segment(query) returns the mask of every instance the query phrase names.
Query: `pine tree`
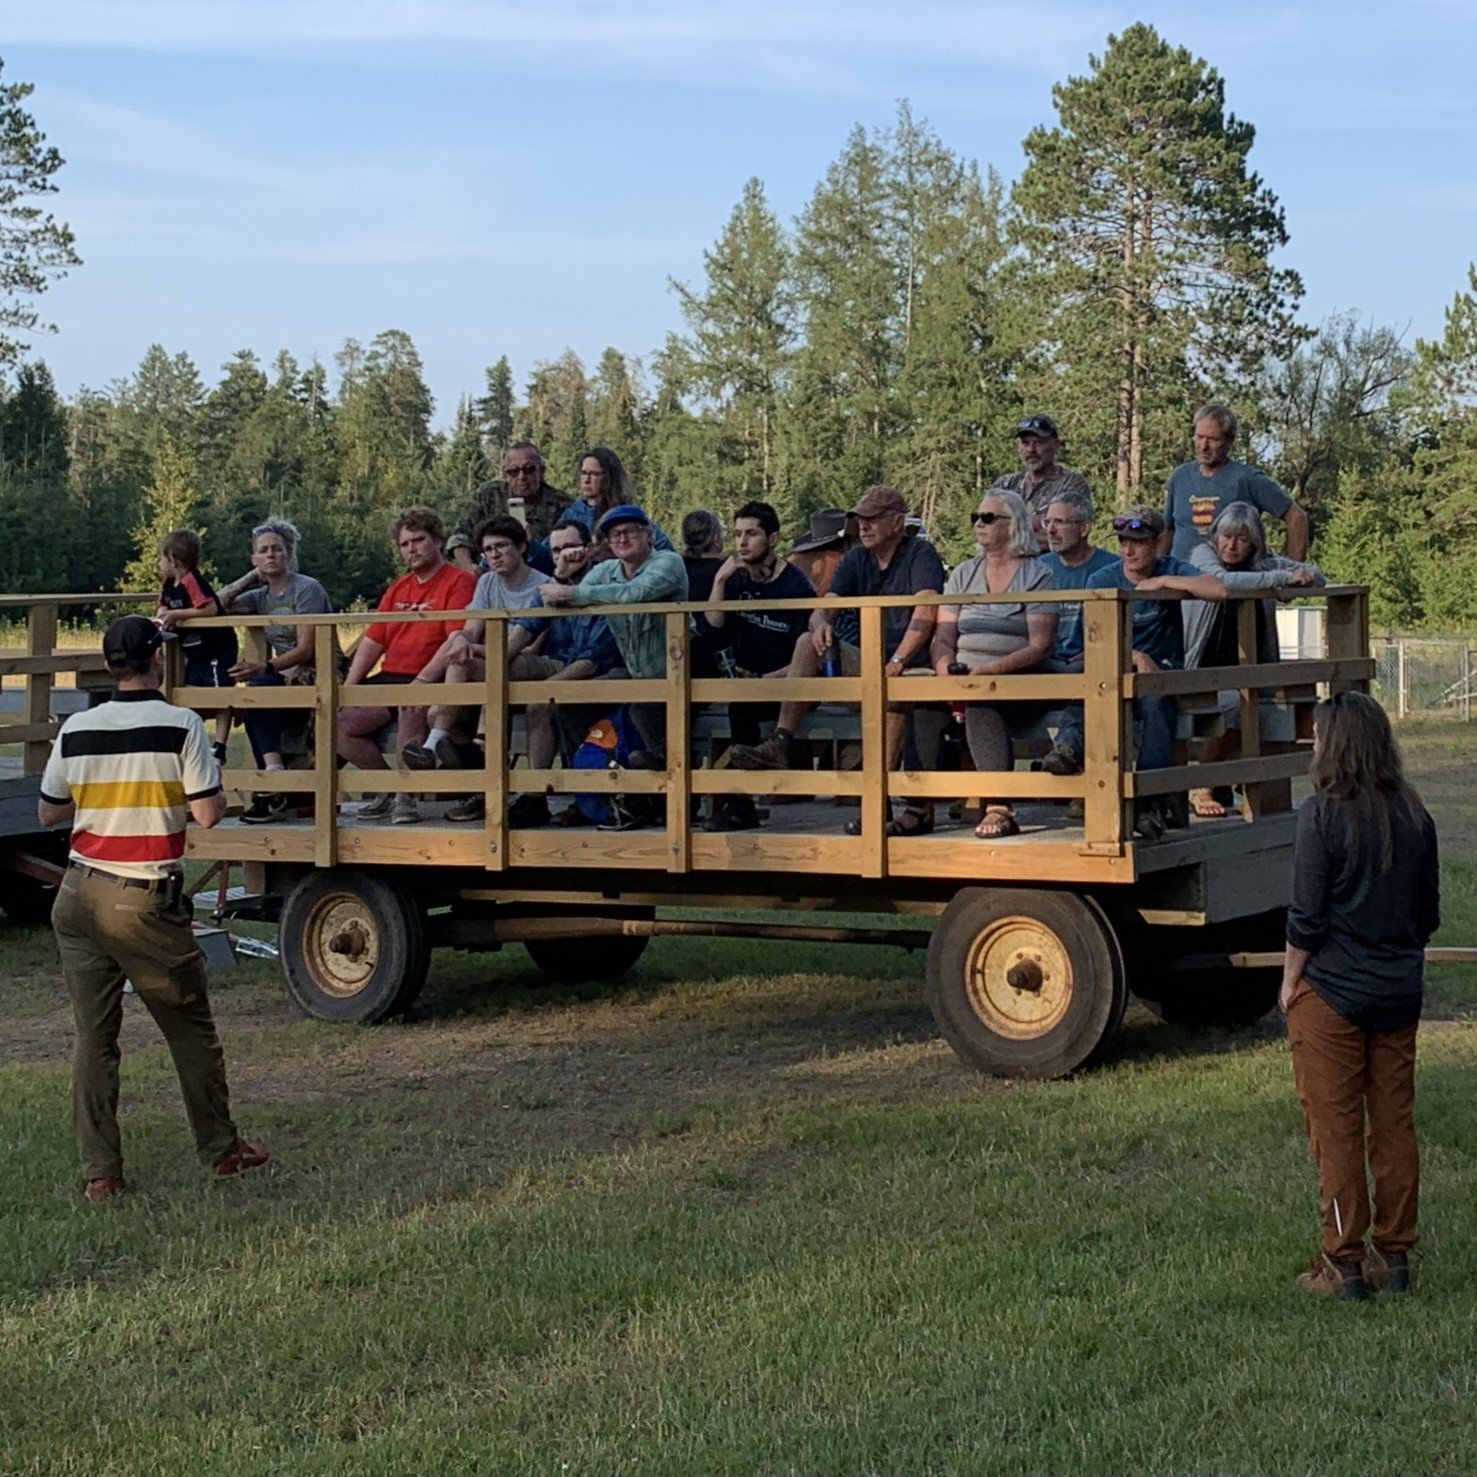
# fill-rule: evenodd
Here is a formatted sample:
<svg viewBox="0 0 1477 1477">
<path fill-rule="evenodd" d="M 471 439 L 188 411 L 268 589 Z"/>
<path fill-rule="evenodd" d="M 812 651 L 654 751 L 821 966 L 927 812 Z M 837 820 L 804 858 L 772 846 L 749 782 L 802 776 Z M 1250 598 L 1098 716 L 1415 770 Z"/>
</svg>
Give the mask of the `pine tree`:
<svg viewBox="0 0 1477 1477">
<path fill-rule="evenodd" d="M 1104 56 L 1090 58 L 1090 72 L 1053 88 L 1059 126 L 1032 130 L 1023 144 L 1028 162 L 1014 190 L 1015 238 L 1026 255 L 1020 279 L 1020 341 L 1041 345 L 1039 385 L 1052 384 L 1065 420 L 1108 442 L 1117 494 L 1124 499 L 1178 460 L 1193 399 L 1209 392 L 1231 399 L 1246 391 L 1268 358 L 1287 354 L 1301 335 L 1293 316 L 1303 288 L 1295 272 L 1272 265 L 1272 255 L 1288 240 L 1282 212 L 1274 195 L 1247 166 L 1255 129 L 1226 111 L 1223 80 L 1207 63 L 1165 42 L 1151 26 L 1137 23 L 1109 40 Z M 1111 427 L 1101 424 L 1111 406 Z"/>
<path fill-rule="evenodd" d="M 587 395 L 587 433 L 589 445 L 607 445 L 618 453 L 632 478 L 640 485 L 642 470 L 642 449 L 640 439 L 640 404 L 637 371 L 627 357 L 615 348 L 607 348 L 602 355 Z"/>
<path fill-rule="evenodd" d="M 80 264 L 71 229 L 34 202 L 57 192 L 53 177 L 65 162 L 57 150 L 46 144 L 46 139 L 22 104 L 35 91 L 32 83 L 0 83 L 0 366 L 15 363 L 31 334 L 55 330 L 42 321 L 33 299 L 45 290 L 53 279 L 65 276 L 67 269 Z"/>
<path fill-rule="evenodd" d="M 486 391 L 474 404 L 490 465 L 500 472 L 504 453 L 512 440 L 516 406 L 512 371 L 507 357 L 503 356 L 485 371 Z"/>
<path fill-rule="evenodd" d="M 436 482 L 447 512 L 453 512 L 458 517 L 475 489 L 494 475 L 485 446 L 482 419 L 470 397 L 464 396 L 459 400 L 453 430 L 436 458 Z"/>
<path fill-rule="evenodd" d="M 0 399 L 0 589 L 18 593 L 73 588 L 68 582 L 74 568 L 74 546 L 87 534 L 68 497 L 68 460 L 65 415 L 48 368 L 40 362 L 20 366 L 14 391 Z"/>
<path fill-rule="evenodd" d="M 124 572 L 120 588 L 132 591 L 157 590 L 160 584 L 156 562 L 158 541 L 168 532 L 183 528 L 199 530 L 198 499 L 195 487 L 193 462 L 188 452 L 172 440 L 166 439 L 159 443 L 154 455 L 154 476 L 144 493 L 143 517 L 133 529 L 134 556 Z"/>
</svg>

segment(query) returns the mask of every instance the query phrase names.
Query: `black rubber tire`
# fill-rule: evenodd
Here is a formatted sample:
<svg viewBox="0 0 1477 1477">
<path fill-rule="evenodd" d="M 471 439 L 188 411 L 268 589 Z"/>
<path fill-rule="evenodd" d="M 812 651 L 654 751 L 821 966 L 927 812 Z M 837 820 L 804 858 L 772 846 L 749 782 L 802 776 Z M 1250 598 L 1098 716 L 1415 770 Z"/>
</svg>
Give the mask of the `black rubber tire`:
<svg viewBox="0 0 1477 1477">
<path fill-rule="evenodd" d="M 1194 961 L 1237 952 L 1274 952 L 1285 945 L 1285 909 L 1277 909 L 1248 918 L 1194 929 L 1162 928 L 1143 930 L 1130 945 L 1130 988 L 1154 1016 L 1170 1024 L 1213 1027 L 1246 1027 L 1254 1024 L 1274 1009 L 1281 980 L 1281 969 L 1246 969 L 1210 962 L 1198 967 Z"/>
<path fill-rule="evenodd" d="M 7 870 L 0 872 L 0 909 L 12 923 L 25 926 L 48 923 L 58 888 Z"/>
<path fill-rule="evenodd" d="M 965 1064 L 988 1074 L 1021 1079 L 1045 1080 L 1062 1077 L 1091 1064 L 1109 1050 L 1120 1029 L 1127 999 L 1126 976 L 1122 954 L 1108 917 L 1094 901 L 1069 892 L 1008 888 L 966 888 L 953 897 L 934 931 L 927 957 L 927 997 L 941 1033 Z M 1007 1016 L 1014 1002 L 1036 1010 L 1021 991 L 1002 989 L 995 964 L 979 957 L 978 950 L 999 949 L 1009 959 L 1011 940 L 1034 931 L 1049 939 L 1061 967 L 1055 992 L 1035 992 L 1041 1002 L 1056 1000 L 1055 1009 L 1038 1021 Z M 983 996 L 990 993 L 1004 1004 L 993 1023 Z"/>
<path fill-rule="evenodd" d="M 308 1015 L 327 1021 L 372 1024 L 409 1008 L 425 983 L 430 958 L 425 909 L 415 897 L 394 881 L 355 869 L 331 868 L 305 875 L 285 898 L 278 926 L 279 961 L 289 998 Z M 359 959 L 329 947 L 330 940 L 349 933 L 363 940 L 371 958 Z"/>
<path fill-rule="evenodd" d="M 548 939 L 525 942 L 525 946 L 536 967 L 551 980 L 562 983 L 613 980 L 627 972 L 641 958 L 650 940 L 646 936 L 612 935 L 607 936 L 567 939 Z"/>
</svg>

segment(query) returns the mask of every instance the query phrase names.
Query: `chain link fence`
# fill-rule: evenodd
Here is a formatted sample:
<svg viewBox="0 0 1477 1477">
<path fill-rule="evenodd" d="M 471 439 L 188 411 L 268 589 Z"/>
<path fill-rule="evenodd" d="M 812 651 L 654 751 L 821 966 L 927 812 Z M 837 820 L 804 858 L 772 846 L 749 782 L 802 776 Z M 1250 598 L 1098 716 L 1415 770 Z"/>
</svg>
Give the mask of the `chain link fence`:
<svg viewBox="0 0 1477 1477">
<path fill-rule="evenodd" d="M 1373 639 L 1372 652 L 1377 664 L 1371 692 L 1392 715 L 1401 719 L 1431 717 L 1472 721 L 1477 691 L 1477 653 L 1466 638 L 1402 638 Z"/>
</svg>

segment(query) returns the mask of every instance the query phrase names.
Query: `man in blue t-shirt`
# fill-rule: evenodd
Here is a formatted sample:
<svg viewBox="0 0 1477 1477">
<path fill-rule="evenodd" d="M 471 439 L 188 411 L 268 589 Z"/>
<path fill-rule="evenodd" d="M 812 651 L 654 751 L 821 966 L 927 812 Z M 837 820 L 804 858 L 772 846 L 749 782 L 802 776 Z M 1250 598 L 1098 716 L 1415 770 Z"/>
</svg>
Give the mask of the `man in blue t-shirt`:
<svg viewBox="0 0 1477 1477">
<path fill-rule="evenodd" d="M 1113 519 L 1122 559 L 1089 577 L 1085 589 L 1126 589 L 1144 594 L 1175 591 L 1216 603 L 1227 598 L 1224 584 L 1183 561 L 1157 556 L 1156 545 L 1164 531 L 1164 519 L 1155 509 L 1135 504 Z M 1134 600 L 1132 607 L 1132 665 L 1136 672 L 1145 673 L 1184 666 L 1183 626 L 1178 601 Z M 1137 735 L 1137 770 L 1166 768 L 1170 764 L 1174 713 L 1173 699 L 1162 696 L 1143 696 L 1133 699 Z M 1083 754 L 1082 710 L 1076 704 L 1063 715 L 1054 750 L 1074 759 L 1077 768 L 1054 770 L 1073 774 L 1081 769 Z M 1165 829 L 1160 805 L 1152 801 L 1135 802 L 1135 831 L 1155 840 Z M 1066 655 L 1071 662 L 1082 659 L 1082 636 L 1079 622 L 1074 646 Z"/>
<path fill-rule="evenodd" d="M 1286 522 L 1288 558 L 1305 560 L 1308 543 L 1308 519 L 1305 511 L 1270 478 L 1229 455 L 1238 430 L 1237 416 L 1224 404 L 1207 404 L 1194 416 L 1192 439 L 1195 460 L 1176 467 L 1169 477 L 1164 514 L 1166 529 L 1159 542 L 1159 553 L 1188 562 L 1192 550 L 1203 540 L 1218 513 L 1232 502 L 1243 501 Z"/>
<path fill-rule="evenodd" d="M 1089 538 L 1093 514 L 1090 497 L 1074 489 L 1068 489 L 1055 497 L 1045 510 L 1044 525 L 1049 551 L 1038 558 L 1051 571 L 1056 589 L 1085 589 L 1091 576 L 1118 563 L 1118 556 L 1092 545 Z M 1064 602 L 1058 609 L 1058 638 L 1054 664 L 1061 670 L 1080 670 L 1081 634 L 1081 602 Z M 1071 660 L 1064 654 L 1074 649 L 1078 654 L 1076 667 L 1058 665 Z"/>
<path fill-rule="evenodd" d="M 805 573 L 777 553 L 781 521 L 772 505 L 754 500 L 737 510 L 733 527 L 735 552 L 715 572 L 711 594 L 721 604 L 704 612 L 703 621 L 714 633 L 714 644 L 720 669 L 735 677 L 772 677 L 785 676 L 797 644 L 808 632 L 811 610 L 753 610 L 753 602 L 786 599 L 812 599 L 816 593 Z M 779 703 L 728 704 L 730 732 L 733 741 L 752 746 L 759 742 L 761 723 L 778 718 Z M 753 799 L 745 795 L 720 798 L 706 827 L 712 832 L 755 828 L 760 823 Z"/>
</svg>

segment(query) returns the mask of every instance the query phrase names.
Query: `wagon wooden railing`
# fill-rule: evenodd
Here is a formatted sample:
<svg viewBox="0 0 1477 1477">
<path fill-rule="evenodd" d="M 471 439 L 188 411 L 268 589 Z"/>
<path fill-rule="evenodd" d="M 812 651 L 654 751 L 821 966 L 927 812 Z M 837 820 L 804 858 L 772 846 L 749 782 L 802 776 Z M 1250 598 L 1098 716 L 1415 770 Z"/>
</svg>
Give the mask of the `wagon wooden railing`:
<svg viewBox="0 0 1477 1477">
<path fill-rule="evenodd" d="M 805 852 L 803 868 L 879 879 L 900 865 L 917 874 L 927 867 L 924 839 L 885 837 L 891 798 L 967 799 L 984 792 L 1003 800 L 1082 800 L 1085 820 L 1069 845 L 968 840 L 973 857 L 1019 847 L 1022 876 L 1066 863 L 1060 878 L 1133 876 L 1111 864 L 1131 849 L 1132 801 L 1202 786 L 1237 784 L 1245 788 L 1247 819 L 1262 815 L 1264 796 L 1306 771 L 1311 751 L 1303 740 L 1286 752 L 1265 752 L 1263 715 L 1266 704 L 1290 693 L 1369 686 L 1373 665 L 1368 655 L 1367 590 L 1355 585 L 1281 592 L 1289 597 L 1327 603 L 1325 658 L 1256 663 L 1256 602 L 1269 592 L 1236 592 L 1241 666 L 1138 674 L 1131 664 L 1131 598 L 1116 590 L 958 597 L 918 596 L 751 602 L 751 611 L 823 607 L 859 611 L 862 676 L 805 679 L 693 677 L 689 620 L 707 606 L 693 602 L 640 607 L 666 620 L 666 675 L 656 680 L 600 679 L 570 683 L 509 680 L 506 625 L 521 612 L 486 612 L 487 673 L 480 682 L 351 686 L 338 680 L 339 633 L 378 623 L 456 620 L 463 612 L 346 613 L 295 618 L 314 633 L 317 682 L 311 687 L 213 689 L 168 684 L 172 700 L 203 710 L 261 708 L 308 710 L 315 740 L 311 769 L 285 771 L 226 770 L 228 790 L 313 796 L 311 862 L 321 867 L 337 863 L 351 819 L 337 814 L 345 795 L 468 793 L 480 789 L 487 803 L 480 863 L 493 872 L 532 858 L 511 855 L 506 802 L 510 788 L 518 792 L 659 794 L 665 797 L 664 845 L 640 864 L 682 873 L 693 867 L 694 811 L 704 796 L 775 795 L 855 797 L 860 802 L 861 834 L 815 836 Z M 511 770 L 507 724 L 488 723 L 486 769 L 456 773 L 340 769 L 335 757 L 338 714 L 351 707 L 478 706 L 493 714 L 549 701 L 590 705 L 648 703 L 665 705 L 667 770 Z M 886 676 L 883 659 L 883 613 L 890 605 L 1023 603 L 1081 604 L 1085 669 L 1079 674 L 1022 673 L 999 677 Z M 888 705 L 980 700 L 1082 702 L 1087 765 L 1071 778 L 1019 770 L 982 777 L 972 771 L 888 771 L 884 760 Z M 858 711 L 859 768 L 752 772 L 694 766 L 690 737 L 695 704 L 778 703 L 789 700 L 849 705 Z M 1134 773 L 1131 698 L 1154 694 L 1205 700 L 1228 688 L 1240 692 L 1240 752 L 1229 760 Z M 0 732 L 0 743 L 24 742 L 26 769 L 40 768 L 52 731 L 46 707 L 52 673 L 101 668 L 96 653 L 55 653 L 55 609 L 60 605 L 110 597 L 10 598 L 31 607 L 26 654 L 0 658 L 0 672 L 26 675 L 26 722 Z M 242 627 L 255 644 L 280 617 L 201 618 L 200 624 Z M 426 824 L 406 832 L 407 860 L 438 861 Z M 558 865 L 562 844 L 589 833 L 539 834 L 537 860 Z M 250 850 L 279 851 L 269 826 Z M 536 611 L 551 620 L 596 609 Z M 608 615 L 631 615 L 633 606 L 600 608 Z"/>
</svg>

